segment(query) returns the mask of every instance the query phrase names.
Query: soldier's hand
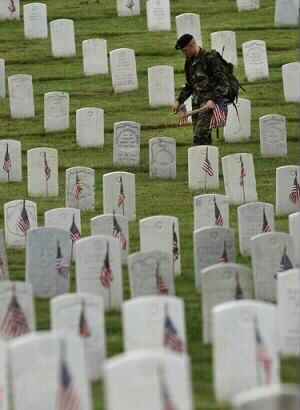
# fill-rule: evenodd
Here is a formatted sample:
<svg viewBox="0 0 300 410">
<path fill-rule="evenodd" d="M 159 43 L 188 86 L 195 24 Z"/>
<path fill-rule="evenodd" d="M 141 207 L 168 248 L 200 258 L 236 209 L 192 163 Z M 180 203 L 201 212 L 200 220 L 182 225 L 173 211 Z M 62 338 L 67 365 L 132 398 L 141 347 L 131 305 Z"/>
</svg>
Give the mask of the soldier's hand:
<svg viewBox="0 0 300 410">
<path fill-rule="evenodd" d="M 213 110 L 214 109 L 216 105 L 214 101 L 212 100 L 208 100 L 206 104 L 204 105 L 208 108 L 206 109 L 210 109 Z"/>
<path fill-rule="evenodd" d="M 172 105 L 172 112 L 175 114 L 177 114 L 179 110 L 180 106 L 180 104 L 181 103 L 177 102 L 176 103 Z"/>
</svg>

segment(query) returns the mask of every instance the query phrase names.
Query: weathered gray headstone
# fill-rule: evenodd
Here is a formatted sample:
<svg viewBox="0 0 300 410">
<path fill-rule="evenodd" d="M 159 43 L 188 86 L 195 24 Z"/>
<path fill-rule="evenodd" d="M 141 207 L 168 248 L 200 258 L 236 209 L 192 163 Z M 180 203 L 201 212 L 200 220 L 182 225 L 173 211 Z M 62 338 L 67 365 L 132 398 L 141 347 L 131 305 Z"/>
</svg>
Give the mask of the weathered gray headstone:
<svg viewBox="0 0 300 410">
<path fill-rule="evenodd" d="M 261 155 L 267 157 L 278 157 L 287 155 L 287 136 L 286 117 L 280 115 L 270 114 L 271 115 L 266 115 L 259 118 L 260 136 L 260 147 Z"/>
<path fill-rule="evenodd" d="M 236 301 L 222 304 L 215 307 L 212 312 L 213 345 L 214 369 L 214 388 L 217 401 L 229 401 L 235 394 L 249 390 L 257 386 L 261 386 L 278 383 L 280 379 L 280 364 L 275 336 L 276 334 L 276 309 L 273 305 L 254 301 Z"/>
<path fill-rule="evenodd" d="M 258 9 L 260 6 L 260 0 L 236 0 L 237 4 L 238 11 L 242 11 L 253 10 Z"/>
<path fill-rule="evenodd" d="M 289 234 L 281 232 L 270 232 L 256 235 L 252 237 L 250 242 L 251 250 L 252 269 L 253 269 L 255 293 L 256 299 L 271 302 L 276 302 L 276 282 L 279 275 L 284 271 L 295 267 L 294 256 L 294 250 L 292 237 Z"/>
<path fill-rule="evenodd" d="M 53 330 L 58 330 L 70 332 L 81 337 L 83 344 L 87 366 L 87 372 L 89 379 L 94 380 L 98 379 L 101 375 L 102 371 L 102 364 L 106 357 L 106 342 L 105 329 L 103 301 L 101 297 L 82 293 L 75 294 L 65 294 L 51 299 L 51 326 Z"/>
<path fill-rule="evenodd" d="M 299 24 L 299 0 L 276 0 L 275 3 L 275 20 L 274 22 L 275 26 L 285 25 L 296 26 Z"/>
<path fill-rule="evenodd" d="M 287 64 L 282 65 L 282 70 L 283 88 L 284 98 L 286 102 L 291 102 L 300 103 L 300 62 L 292 62 Z"/>
<path fill-rule="evenodd" d="M 69 233 L 63 229 L 42 227 L 40 228 L 31 229 L 28 233 L 26 244 L 26 281 L 32 284 L 33 290 L 35 297 L 44 298 L 52 297 L 69 291 L 70 280 L 69 269 L 71 262 L 71 246 L 69 238 Z"/>
<path fill-rule="evenodd" d="M 134 166 L 138 166 L 140 161 L 140 147 L 141 131 L 141 127 L 140 123 L 135 122 L 131 121 L 122 121 L 114 123 L 113 157 L 113 163 L 119 165 Z"/>
<path fill-rule="evenodd" d="M 0 281 L 3 280 L 8 280 L 9 278 L 9 269 L 7 260 L 7 256 L 5 243 L 4 234 L 3 230 L 0 230 Z"/>
<path fill-rule="evenodd" d="M 211 49 L 217 50 L 223 57 L 227 61 L 231 63 L 236 66 L 238 65 L 237 47 L 236 40 L 236 33 L 233 31 L 218 31 L 210 34 L 211 40 Z"/>
<path fill-rule="evenodd" d="M 50 22 L 51 49 L 53 57 L 71 57 L 76 55 L 76 50 L 75 35 L 74 24 L 73 20 L 69 19 L 58 19 Z"/>
<path fill-rule="evenodd" d="M 47 4 L 36 2 L 38 3 L 33 3 L 25 4 L 23 7 L 24 31 L 24 35 L 26 39 L 44 39 L 48 38 L 48 34 L 47 11 Z"/>
<path fill-rule="evenodd" d="M 19 20 L 20 18 L 20 0 L 2 0 L 0 4 L 0 21 L 3 20 L 15 20 L 15 19 Z"/>
<path fill-rule="evenodd" d="M 150 32 L 161 31 L 171 31 L 171 21 L 170 4 L 170 0 L 148 0 L 146 4 L 147 27 Z"/>
<path fill-rule="evenodd" d="M 242 44 L 243 59 L 244 61 L 245 73 L 248 81 L 251 82 L 258 80 L 265 79 L 269 79 L 269 71 L 267 55 L 266 45 L 265 41 L 259 40 L 251 40 Z"/>
<path fill-rule="evenodd" d="M 204 190 L 211 189 L 219 189 L 219 151 L 217 147 L 211 146 L 202 146 L 196 146 L 188 148 L 188 182 L 189 188 L 193 190 L 204 189 Z"/>
<path fill-rule="evenodd" d="M 76 110 L 76 140 L 77 144 L 81 147 L 99 147 L 104 145 L 104 110 L 102 109 L 91 107 L 87 107 Z"/>
<path fill-rule="evenodd" d="M 137 298 L 124 302 L 122 306 L 122 318 L 124 337 L 124 343 L 125 351 L 129 351 L 143 348 L 156 349 L 167 349 L 181 353 L 186 352 L 186 334 L 185 323 L 184 300 L 170 296 L 148 296 Z"/>
<path fill-rule="evenodd" d="M 7 247 L 25 248 L 27 233 L 30 228 L 35 228 L 37 225 L 37 207 L 36 203 L 28 200 L 15 200 L 4 203 L 5 239 Z"/>
<path fill-rule="evenodd" d="M 286 215 L 295 212 L 299 212 L 300 200 L 300 166 L 289 165 L 276 168 L 276 215 Z"/>
<path fill-rule="evenodd" d="M 251 256 L 250 240 L 252 236 L 262 233 L 274 231 L 274 216 L 273 205 L 268 203 L 258 202 L 252 202 L 238 207 L 239 243 L 240 253 L 245 256 Z"/>
<path fill-rule="evenodd" d="M 212 309 L 219 304 L 236 300 L 253 299 L 254 297 L 253 278 L 251 270 L 246 266 L 233 263 L 220 263 L 205 268 L 201 270 L 201 284 L 202 306 L 202 335 L 204 343 L 212 343 L 211 326 L 211 319 Z"/>
<path fill-rule="evenodd" d="M 194 230 L 207 226 L 224 226 L 225 228 L 229 228 L 229 203 L 228 199 L 225 195 L 219 194 L 206 194 L 202 195 L 194 196 Z"/>
<path fill-rule="evenodd" d="M 31 118 L 35 116 L 34 98 L 33 93 L 32 76 L 25 74 L 16 74 L 8 77 L 8 87 L 9 95 L 10 113 L 12 118 Z"/>
<path fill-rule="evenodd" d="M 151 66 L 153 67 L 148 68 L 148 88 L 149 104 L 153 107 L 163 105 L 171 105 L 175 103 L 175 88 L 174 69 L 172 66 L 164 65 Z"/>
<path fill-rule="evenodd" d="M 59 191 L 58 174 L 58 150 L 54 148 L 40 147 L 42 148 L 34 148 L 27 151 L 28 184 L 28 194 L 32 196 L 58 196 Z"/>
<path fill-rule="evenodd" d="M 129 273 L 131 294 L 132 298 L 151 295 L 175 295 L 175 288 L 173 268 L 172 258 L 167 252 L 156 250 L 152 251 L 145 251 L 139 252 L 129 255 L 128 260 L 128 269 Z"/>
<path fill-rule="evenodd" d="M 176 142 L 175 138 L 167 137 L 154 137 L 149 140 L 149 168 L 150 177 L 157 178 L 176 179 Z"/>
<path fill-rule="evenodd" d="M 129 250 L 129 233 L 128 220 L 125 216 L 113 214 L 107 214 L 98 216 L 91 218 L 91 235 L 105 235 L 112 236 L 120 241 L 122 263 L 127 265 L 127 261 Z"/>
<path fill-rule="evenodd" d="M 44 127 L 47 132 L 61 131 L 69 128 L 69 93 L 61 92 L 49 92 L 44 94 Z"/>
<path fill-rule="evenodd" d="M 5 60 L 1 58 L 0 61 L 0 98 L 5 98 L 6 96 L 6 75 L 5 64 Z"/>
<path fill-rule="evenodd" d="M 233 142 L 246 141 L 250 139 L 251 133 L 251 101 L 243 98 L 239 98 L 236 105 L 236 109 L 232 104 L 228 106 L 228 113 L 227 120 L 226 124 L 224 128 L 224 138 L 226 142 Z"/>
<path fill-rule="evenodd" d="M 21 142 L 16 140 L 2 139 L 0 142 L 0 158 L 1 162 L 0 175 L 0 182 L 9 182 L 11 181 L 18 182 L 22 181 L 22 169 Z"/>
<path fill-rule="evenodd" d="M 108 72 L 107 44 L 107 40 L 98 38 L 90 39 L 82 41 L 83 66 L 84 74 L 87 76 L 105 74 L 109 73 Z"/>
<path fill-rule="evenodd" d="M 125 92 L 133 90 L 138 89 L 138 82 L 136 65 L 135 52 L 133 49 L 125 48 L 121 48 L 110 51 L 110 63 L 112 82 L 113 89 L 115 93 Z"/>
<path fill-rule="evenodd" d="M 300 251 L 299 247 L 300 239 L 300 212 L 295 212 L 297 213 L 293 213 L 288 216 L 289 226 L 289 232 L 292 237 L 294 245 L 294 254 L 296 266 L 300 266 Z"/>
<path fill-rule="evenodd" d="M 76 275 L 77 291 L 102 296 L 106 311 L 119 310 L 121 306 L 123 297 L 122 271 L 121 262 L 121 253 L 119 240 L 111 236 L 99 235 L 95 235 L 79 240 L 75 247 L 76 257 Z"/>
<path fill-rule="evenodd" d="M 117 0 L 117 12 L 118 16 L 135 16 L 140 15 L 140 0 Z"/>
<path fill-rule="evenodd" d="M 93 211 L 95 208 L 95 170 L 91 168 L 83 167 L 74 167 L 66 169 L 66 177 L 65 200 L 65 206 L 72 208 L 77 208 L 83 211 Z"/>
<path fill-rule="evenodd" d="M 194 269 L 196 289 L 200 290 L 201 286 L 201 270 L 211 265 L 215 265 L 217 263 L 232 262 L 234 263 L 236 258 L 235 241 L 234 232 L 224 227 L 218 226 L 204 227 L 194 231 Z"/>
<path fill-rule="evenodd" d="M 201 30 L 200 16 L 199 14 L 191 13 L 183 13 L 181 14 L 176 16 L 175 20 L 176 24 L 176 30 L 177 38 L 181 37 L 182 35 L 187 33 L 192 35 L 200 46 L 203 46 Z"/>
</svg>

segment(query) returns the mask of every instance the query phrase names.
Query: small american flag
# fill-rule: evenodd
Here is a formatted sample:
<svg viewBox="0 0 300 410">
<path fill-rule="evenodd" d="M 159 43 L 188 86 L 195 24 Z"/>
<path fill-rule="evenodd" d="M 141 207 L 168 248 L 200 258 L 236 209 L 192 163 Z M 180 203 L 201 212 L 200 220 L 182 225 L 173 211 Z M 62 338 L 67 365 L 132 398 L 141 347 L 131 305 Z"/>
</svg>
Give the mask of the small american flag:
<svg viewBox="0 0 300 410">
<path fill-rule="evenodd" d="M 297 172 L 296 175 L 295 175 L 289 196 L 290 200 L 294 203 L 298 202 L 300 198 L 300 186 L 298 182 L 297 176 Z"/>
<path fill-rule="evenodd" d="M 90 337 L 91 335 L 91 331 L 88 325 L 85 313 L 85 307 L 83 302 L 81 309 L 79 320 L 79 332 L 80 336 L 85 337 L 83 338 Z"/>
<path fill-rule="evenodd" d="M 57 410 L 81 410 L 80 399 L 78 393 L 74 387 L 71 375 L 66 362 L 64 359 L 61 359 L 59 364 L 60 368 L 59 387 L 59 391 L 57 399 Z"/>
<path fill-rule="evenodd" d="M 48 179 L 49 181 L 51 174 L 51 168 L 49 166 L 47 159 L 46 152 L 44 152 L 44 173 L 47 181 Z"/>
<path fill-rule="evenodd" d="M 76 200 L 80 200 L 82 189 L 83 191 L 83 187 L 81 183 L 80 184 L 80 180 L 78 174 L 76 174 L 76 176 L 74 188 L 74 197 Z"/>
<path fill-rule="evenodd" d="M 8 146 L 8 144 L 6 144 L 6 152 L 4 158 L 3 166 L 3 170 L 8 174 L 9 174 L 10 170 L 12 167 L 12 160 L 11 162 Z"/>
<path fill-rule="evenodd" d="M 172 226 L 172 249 L 173 259 L 174 261 L 178 260 L 179 256 L 179 254 L 178 239 L 177 234 L 175 230 L 175 223 L 173 223 Z"/>
<path fill-rule="evenodd" d="M 206 149 L 206 155 L 204 161 L 201 166 L 201 168 L 204 172 L 210 176 L 213 176 L 214 174 L 214 172 L 211 163 L 208 158 L 208 146 Z"/>
<path fill-rule="evenodd" d="M 18 228 L 23 232 L 26 233 L 29 228 L 30 230 L 30 223 L 27 211 L 25 205 L 25 200 L 23 200 L 23 205 L 21 213 L 17 223 Z"/>
<path fill-rule="evenodd" d="M 244 295 L 243 290 L 240 284 L 239 275 L 238 271 L 237 273 L 236 271 L 235 280 L 235 300 L 239 300 L 244 299 Z"/>
<path fill-rule="evenodd" d="M 228 258 L 226 246 L 226 241 L 224 241 L 224 247 L 223 252 L 220 258 L 219 257 L 219 261 L 220 263 L 227 262 L 228 262 Z"/>
<path fill-rule="evenodd" d="M 244 179 L 246 175 L 243 161 L 242 156 L 241 154 L 240 157 L 240 167 L 241 165 L 240 174 L 240 186 L 244 186 Z"/>
<path fill-rule="evenodd" d="M 10 0 L 9 2 L 8 9 L 11 13 L 16 11 L 16 7 L 14 1 L 15 0 Z"/>
<path fill-rule="evenodd" d="M 75 215 L 73 215 L 72 222 L 70 229 L 70 237 L 73 242 L 81 238 L 81 235 L 79 230 L 75 222 Z"/>
<path fill-rule="evenodd" d="M 223 226 L 224 224 L 223 218 L 220 210 L 218 206 L 216 200 L 216 198 L 215 195 L 213 200 L 214 202 L 214 207 L 215 221 L 215 225 L 219 226 Z"/>
<path fill-rule="evenodd" d="M 122 231 L 121 227 L 117 220 L 115 213 L 115 211 L 113 211 L 113 219 L 112 232 L 112 236 L 120 240 L 122 250 L 126 250 L 127 246 L 127 240 L 125 236 Z"/>
<path fill-rule="evenodd" d="M 265 376 L 267 385 L 271 383 L 272 371 L 272 359 L 271 355 L 266 346 L 262 338 L 262 336 L 258 326 L 258 322 L 256 317 L 255 316 L 254 321 L 255 340 L 256 346 L 256 358 L 257 362 L 261 365 L 264 371 Z"/>
<path fill-rule="evenodd" d="M 121 176 L 119 181 L 120 183 L 120 188 L 117 202 L 118 206 L 119 207 L 124 204 L 126 197 L 125 193 L 124 192 L 123 180 Z"/>
<path fill-rule="evenodd" d="M 262 231 L 263 233 L 267 232 L 271 232 L 271 226 L 269 225 L 265 211 L 264 207 L 263 209 L 263 218 Z"/>
<path fill-rule="evenodd" d="M 178 332 L 172 320 L 167 311 L 166 312 L 164 326 L 164 346 L 169 348 L 171 350 L 180 353 L 184 352 L 185 350 L 184 344 L 182 340 L 178 334 Z"/>
<path fill-rule="evenodd" d="M 127 0 L 126 5 L 126 7 L 130 9 L 131 11 L 132 9 L 135 5 L 135 1 L 133 0 Z"/>
<path fill-rule="evenodd" d="M 165 282 L 159 273 L 159 262 L 157 262 L 156 265 L 155 275 L 156 281 L 156 288 L 159 295 L 165 295 L 169 293 L 168 288 Z"/>
<path fill-rule="evenodd" d="M 293 268 L 293 266 L 290 259 L 287 254 L 287 249 L 285 245 L 283 251 L 283 253 L 280 262 L 279 272 L 282 272 Z"/>
<path fill-rule="evenodd" d="M 110 266 L 109 249 L 109 242 L 107 242 L 106 247 L 106 251 L 104 260 L 103 265 L 101 271 L 100 277 L 100 281 L 103 287 L 108 288 L 110 288 L 113 280 L 113 274 Z"/>
<path fill-rule="evenodd" d="M 7 310 L 7 312 L 4 318 L 0 328 L 0 332 L 8 337 L 15 337 L 20 336 L 29 332 L 30 330 L 27 319 L 19 303 L 15 294 L 13 294 Z"/>
<path fill-rule="evenodd" d="M 56 272 L 64 278 L 68 278 L 69 268 L 68 264 L 66 264 L 63 256 L 62 253 L 59 241 L 57 241 L 56 263 Z"/>
<path fill-rule="evenodd" d="M 221 128 L 225 126 L 226 125 L 227 115 L 228 111 L 227 106 L 224 102 L 220 102 L 215 104 L 215 108 L 213 110 L 211 119 L 210 124 L 210 128 Z"/>
</svg>

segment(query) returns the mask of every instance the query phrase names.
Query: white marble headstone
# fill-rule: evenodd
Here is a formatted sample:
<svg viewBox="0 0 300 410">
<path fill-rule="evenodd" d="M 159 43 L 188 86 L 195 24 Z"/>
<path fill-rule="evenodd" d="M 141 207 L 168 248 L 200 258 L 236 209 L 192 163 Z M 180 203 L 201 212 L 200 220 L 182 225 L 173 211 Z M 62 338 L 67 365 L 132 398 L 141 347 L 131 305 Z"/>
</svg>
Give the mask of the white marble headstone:
<svg viewBox="0 0 300 410">
<path fill-rule="evenodd" d="M 58 19 L 50 22 L 51 49 L 53 57 L 71 57 L 76 55 L 76 51 L 75 34 L 74 24 L 73 20 L 69 19 Z"/>
<path fill-rule="evenodd" d="M 218 31 L 210 34 L 211 40 L 211 49 L 217 50 L 222 56 L 225 60 L 231 63 L 235 66 L 239 65 L 238 64 L 237 48 L 236 39 L 236 33 L 233 31 Z"/>
<path fill-rule="evenodd" d="M 175 103 L 175 88 L 174 69 L 172 66 L 164 65 L 156 65 L 148 68 L 148 87 L 149 105 L 153 107 L 164 105 L 171 105 Z"/>
<path fill-rule="evenodd" d="M 214 388 L 217 401 L 229 401 L 235 394 L 249 390 L 255 387 L 278 383 L 280 379 L 279 369 L 280 365 L 276 343 L 276 309 L 273 305 L 254 301 L 236 301 L 222 304 L 215 307 L 212 312 L 213 348 Z"/>
<path fill-rule="evenodd" d="M 0 281 L 9 279 L 9 269 L 7 259 L 7 255 L 5 241 L 4 234 L 3 230 L 0 230 Z"/>
<path fill-rule="evenodd" d="M 8 343 L 3 340 L 0 339 L 0 361 L 1 365 L 0 370 L 0 380 L 1 402 L 1 410 L 8 410 L 9 408 L 10 401 L 9 390 L 8 366 L 9 362 L 8 355 Z"/>
<path fill-rule="evenodd" d="M 171 255 L 174 265 L 174 274 L 181 274 L 181 250 L 180 243 L 179 222 L 177 217 L 161 215 L 158 215 L 145 218 L 139 220 L 140 242 L 140 250 L 145 251 L 160 250 L 168 253 Z"/>
<path fill-rule="evenodd" d="M 47 132 L 61 131 L 69 128 L 69 93 L 61 92 L 49 92 L 44 94 L 44 127 Z"/>
<path fill-rule="evenodd" d="M 0 307 L 0 339 L 9 340 L 22 336 L 35 330 L 36 326 L 34 305 L 33 294 L 33 290 L 31 284 L 18 281 L 0 281 L 0 298 L 1 302 Z"/>
<path fill-rule="evenodd" d="M 128 220 L 125 216 L 113 214 L 103 214 L 105 215 L 96 216 L 90 219 L 91 225 L 91 235 L 105 235 L 112 236 L 120 241 L 122 263 L 127 265 L 127 260 L 130 247 L 129 240 L 129 233 Z"/>
<path fill-rule="evenodd" d="M 0 98 L 5 98 L 6 96 L 6 75 L 5 64 L 5 60 L 1 58 L 0 61 Z"/>
<path fill-rule="evenodd" d="M 260 138 L 260 151 L 262 156 L 267 157 L 278 157 L 287 155 L 287 134 L 286 117 L 280 115 L 270 114 L 271 115 L 266 115 L 259 118 Z"/>
<path fill-rule="evenodd" d="M 51 326 L 53 330 L 59 330 L 72 333 L 80 336 L 83 344 L 87 366 L 87 372 L 90 380 L 96 380 L 101 376 L 102 370 L 102 365 L 106 357 L 106 340 L 103 302 L 102 297 L 81 293 L 75 294 L 65 294 L 51 299 Z"/>
<path fill-rule="evenodd" d="M 126 353 L 107 360 L 104 366 L 104 382 L 107 410 L 146 410 L 161 409 L 192 410 L 193 406 L 192 404 L 191 381 L 189 360 L 187 355 L 181 355 L 171 352 L 164 352 L 152 350 L 141 350 Z"/>
<path fill-rule="evenodd" d="M 229 228 L 229 203 L 228 199 L 225 195 L 219 194 L 204 194 L 202 195 L 195 196 L 193 200 L 194 204 L 194 230 L 207 226 L 224 226 L 225 228 Z"/>
<path fill-rule="evenodd" d="M 300 212 L 295 212 L 297 213 L 293 213 L 288 216 L 289 228 L 289 232 L 292 237 L 294 245 L 294 254 L 296 266 L 300 266 L 300 251 L 299 247 L 300 239 Z"/>
<path fill-rule="evenodd" d="M 199 14 L 191 13 L 183 13 L 181 14 L 176 16 L 175 20 L 176 24 L 176 30 L 177 38 L 178 38 L 187 33 L 192 35 L 196 41 L 200 46 L 204 46 L 203 45 L 201 30 L 200 16 Z"/>
<path fill-rule="evenodd" d="M 176 179 L 176 142 L 175 138 L 167 137 L 154 137 L 149 140 L 149 173 L 151 178 Z"/>
<path fill-rule="evenodd" d="M 277 281 L 277 332 L 279 348 L 281 353 L 287 356 L 300 356 L 300 325 L 299 321 L 300 309 L 300 291 L 299 284 L 300 274 L 299 269 L 291 269 L 279 274 Z"/>
<path fill-rule="evenodd" d="M 0 139 L 0 158 L 1 162 L 0 175 L 0 182 L 8 182 L 12 181 L 17 182 L 22 182 L 22 163 L 21 146 L 21 142 L 16 140 L 4 139 Z"/>
<path fill-rule="evenodd" d="M 287 64 L 282 65 L 281 70 L 282 68 L 283 90 L 284 98 L 286 102 L 291 102 L 300 103 L 300 62 L 292 62 Z"/>
<path fill-rule="evenodd" d="M 38 3 L 33 3 L 25 4 L 23 7 L 24 32 L 25 39 L 44 39 L 48 38 L 48 34 L 47 11 L 47 4 L 36 2 Z"/>
<path fill-rule="evenodd" d="M 186 351 L 186 331 L 185 320 L 184 303 L 183 299 L 170 296 L 148 296 L 137 298 L 124 302 L 122 308 L 122 316 L 124 345 L 125 351 L 129 351 L 137 349 L 160 349 L 164 348 L 181 353 Z"/>
<path fill-rule="evenodd" d="M 225 192 L 228 197 L 231 204 L 239 204 L 253 201 L 257 201 L 256 182 L 253 155 L 250 153 L 235 153 L 222 157 L 222 163 L 224 182 L 225 188 Z"/>
<path fill-rule="evenodd" d="M 150 32 L 161 31 L 171 31 L 171 21 L 170 4 L 170 0 L 148 0 L 146 4 L 147 27 Z"/>
<path fill-rule="evenodd" d="M 196 146 L 188 148 L 188 182 L 189 188 L 193 190 L 204 189 L 204 190 L 211 189 L 219 189 L 219 151 L 218 147 L 212 146 L 207 146 L 203 145 L 201 146 Z"/>
<path fill-rule="evenodd" d="M 42 227 L 33 229 L 28 232 L 26 244 L 26 281 L 31 283 L 35 297 L 44 298 L 52 297 L 69 291 L 70 281 L 70 275 L 69 271 L 71 262 L 71 246 L 69 238 L 69 233 L 63 229 Z"/>
<path fill-rule="evenodd" d="M 300 166 L 286 165 L 288 166 L 284 166 L 276 168 L 276 215 L 286 215 L 295 212 L 299 211 L 300 203 Z"/>
<path fill-rule="evenodd" d="M 83 65 L 84 74 L 87 76 L 104 74 L 108 74 L 108 68 L 107 45 L 107 40 L 98 38 L 91 39 L 85 40 L 82 43 Z"/>
<path fill-rule="evenodd" d="M 121 48 L 110 51 L 110 65 L 113 89 L 115 93 L 125 92 L 138 89 L 138 81 L 136 63 L 135 52 L 133 49 L 125 48 Z"/>
<path fill-rule="evenodd" d="M 99 108 L 91 107 L 87 107 L 76 110 L 76 140 L 77 144 L 81 147 L 99 147 L 104 145 L 104 110 Z"/>
<path fill-rule="evenodd" d="M 131 294 L 132 298 L 153 295 L 175 295 L 175 288 L 173 268 L 172 258 L 171 255 L 164 251 L 155 250 L 153 251 L 142 251 L 131 254 L 128 258 L 128 266 L 130 286 Z"/>
<path fill-rule="evenodd" d="M 234 232 L 224 227 L 218 226 L 204 227 L 194 231 L 194 235 L 193 239 L 194 243 L 194 271 L 196 288 L 200 291 L 201 285 L 201 270 L 211 265 L 214 265 L 218 263 L 235 262 L 236 257 L 235 242 L 235 237 Z"/>
<path fill-rule="evenodd" d="M 34 148 L 27 151 L 28 184 L 28 194 L 32 196 L 58 196 L 59 191 L 58 174 L 58 150 L 54 148 L 40 147 L 42 148 Z"/>
<path fill-rule="evenodd" d="M 228 106 L 228 113 L 227 120 L 226 124 L 224 128 L 224 138 L 226 142 L 235 142 L 246 141 L 250 139 L 251 133 L 251 101 L 243 98 L 239 98 L 235 108 L 232 104 Z"/>
<path fill-rule="evenodd" d="M 133 166 L 138 166 L 140 162 L 140 153 L 141 131 L 141 124 L 133 121 L 121 121 L 114 123 L 113 156 L 113 163 L 118 165 Z"/>
<path fill-rule="evenodd" d="M 95 208 L 95 170 L 91 168 L 83 167 L 74 167 L 66 169 L 66 177 L 65 200 L 65 206 L 71 208 L 77 208 L 83 211 L 93 211 Z"/>
<path fill-rule="evenodd" d="M 117 15 L 120 16 L 135 16 L 140 15 L 140 0 L 117 0 Z"/>
<path fill-rule="evenodd" d="M 244 11 L 258 9 L 260 6 L 260 0 L 236 0 L 238 11 Z"/>
<path fill-rule="evenodd" d="M 282 232 L 271 232 L 269 233 L 264 233 L 253 236 L 250 241 L 251 251 L 251 257 L 254 280 L 255 293 L 256 299 L 271 302 L 276 302 L 276 281 L 281 272 L 289 269 L 295 267 L 293 242 L 292 238 L 289 234 Z"/>
<path fill-rule="evenodd" d="M 244 62 L 245 74 L 249 83 L 257 80 L 268 79 L 269 77 L 269 71 L 267 53 L 266 46 L 266 42 L 261 40 L 251 40 L 243 43 L 242 46 L 243 58 Z"/>
<path fill-rule="evenodd" d="M 15 19 L 19 20 L 20 18 L 20 0 L 2 0 L 0 4 L 0 21 L 3 20 L 15 20 Z"/>
<path fill-rule="evenodd" d="M 202 333 L 203 343 L 212 343 L 211 324 L 211 319 L 212 309 L 216 306 L 226 302 L 237 300 L 252 299 L 254 298 L 253 278 L 251 270 L 246 266 L 233 263 L 220 263 L 204 268 L 201 272 L 202 318 Z"/>
<path fill-rule="evenodd" d="M 35 228 L 37 225 L 37 207 L 36 203 L 28 200 L 14 200 L 4 203 L 4 208 L 5 239 L 7 247 L 24 248 L 26 240 L 27 233 L 30 228 Z"/>
<path fill-rule="evenodd" d="M 273 204 L 260 202 L 253 202 L 239 206 L 237 210 L 238 212 L 239 241 L 240 253 L 245 256 L 251 256 L 250 240 L 252 236 L 262 233 L 268 232 L 275 231 L 274 219 L 274 215 Z"/>
<path fill-rule="evenodd" d="M 8 85 L 9 97 L 10 113 L 12 118 L 33 118 L 35 115 L 34 98 L 33 91 L 32 76 L 27 74 L 16 74 L 8 77 Z"/>
<path fill-rule="evenodd" d="M 79 240 L 76 244 L 75 250 L 76 258 L 76 277 L 77 291 L 102 296 L 106 311 L 115 310 L 119 310 L 121 306 L 123 298 L 123 291 L 122 274 L 120 241 L 111 236 L 99 235 L 95 235 Z"/>
<path fill-rule="evenodd" d="M 275 3 L 275 20 L 274 22 L 275 26 L 286 25 L 293 26 L 297 26 L 299 23 L 299 0 L 276 0 Z"/>
<path fill-rule="evenodd" d="M 136 219 L 136 199 L 135 178 L 135 174 L 127 172 L 110 172 L 112 173 L 103 174 L 103 213 L 107 214 L 115 212 L 116 213 L 127 217 L 130 222 Z"/>
<path fill-rule="evenodd" d="M 51 331 L 53 332 L 41 332 L 25 336 L 10 343 L 9 350 L 11 377 L 11 388 L 14 399 L 14 410 L 38 410 L 42 409 L 53 410 L 60 408 L 72 407 L 77 409 L 92 410 L 90 391 L 87 376 L 84 351 L 80 338 L 71 334 Z M 68 383 L 68 388 L 61 383 L 67 379 Z"/>
</svg>

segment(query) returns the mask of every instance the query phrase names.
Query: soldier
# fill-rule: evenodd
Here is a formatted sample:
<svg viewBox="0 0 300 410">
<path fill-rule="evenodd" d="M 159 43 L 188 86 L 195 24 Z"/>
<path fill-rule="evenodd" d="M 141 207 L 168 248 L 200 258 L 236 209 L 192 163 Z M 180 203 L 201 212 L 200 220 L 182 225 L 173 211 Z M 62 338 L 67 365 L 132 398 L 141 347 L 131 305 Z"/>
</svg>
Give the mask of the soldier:
<svg viewBox="0 0 300 410">
<path fill-rule="evenodd" d="M 194 145 L 209 145 L 212 143 L 211 130 L 211 121 L 214 109 L 222 104 L 225 108 L 227 116 L 227 107 L 224 98 L 228 93 L 230 85 L 219 59 L 217 55 L 216 51 L 206 51 L 199 46 L 192 35 L 188 34 L 184 34 L 176 42 L 175 49 L 180 49 L 186 57 L 184 69 L 185 70 L 186 82 L 179 95 L 176 102 L 172 107 L 173 113 L 179 113 L 185 100 L 192 95 L 192 104 L 193 110 L 205 106 L 205 110 L 193 115 L 192 119 L 194 136 L 193 141 Z M 187 123 L 187 117 L 181 116 L 178 124 L 183 125 Z"/>
</svg>

